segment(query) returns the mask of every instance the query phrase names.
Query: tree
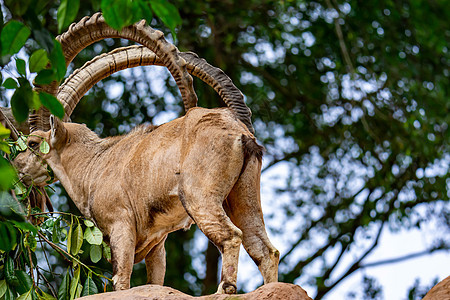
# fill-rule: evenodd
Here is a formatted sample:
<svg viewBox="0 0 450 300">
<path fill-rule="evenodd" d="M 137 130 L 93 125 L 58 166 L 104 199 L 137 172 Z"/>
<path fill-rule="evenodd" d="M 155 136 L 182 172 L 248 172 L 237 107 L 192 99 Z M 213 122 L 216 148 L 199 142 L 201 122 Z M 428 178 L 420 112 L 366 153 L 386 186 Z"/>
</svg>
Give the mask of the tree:
<svg viewBox="0 0 450 300">
<path fill-rule="evenodd" d="M 177 34 L 178 47 L 183 51 L 190 50 L 224 70 L 243 92 L 252 111 L 256 135 L 266 148 L 264 173 L 277 167 L 284 171 L 282 185 L 271 188 L 282 204 L 275 200 L 269 204 L 282 209 L 284 214 L 266 215 L 267 223 L 272 231 L 286 240 L 280 266 L 280 279 L 289 282 L 302 282 L 318 287 L 314 299 L 319 299 L 360 269 L 408 258 L 404 257 L 368 264 L 365 259 L 379 244 L 379 236 L 383 231 L 415 228 L 433 220 L 443 228 L 434 244 L 425 253 L 411 253 L 412 257 L 449 249 L 449 185 L 448 178 L 449 152 L 448 113 L 449 63 L 447 21 L 450 17 L 444 1 L 425 2 L 413 0 L 405 1 L 291 1 L 197 2 L 177 0 L 172 2 L 180 11 L 182 24 Z M 74 121 L 86 124 L 104 136 L 125 132 L 141 121 L 159 121 L 169 112 L 174 116 L 182 114 L 178 93 L 167 72 L 147 68 L 131 70 L 106 79 L 86 95 L 73 115 Z M 214 276 L 217 272 L 217 253 L 211 245 L 206 249 L 195 248 L 196 236 L 193 230 L 170 235 L 167 243 L 168 269 L 166 284 L 195 295 L 215 288 Z M 122 43 L 118 41 L 107 41 L 85 50 L 74 62 L 74 69 L 96 55 Z M 214 107 L 222 104 L 213 90 L 195 81 L 200 106 Z M 41 19 L 47 22 L 42 28 L 55 36 L 59 23 L 48 4 Z M 70 211 L 62 194 L 58 186 L 52 199 L 57 209 L 65 212 Z M 371 278 L 366 278 L 364 294 L 379 297 L 380 289 Z M 76 20 L 100 8 L 90 4 L 81 3 Z M 133 278 L 135 284 L 143 283 L 142 268 L 138 266 Z M 206 269 L 199 268 L 194 262 L 201 257 L 208 257 Z M 153 88 L 156 77 L 166 85 L 162 90 Z M 25 50 L 32 54 L 37 46 L 29 41 Z M 358 247 L 362 249 L 355 260 L 349 252 Z M 159 20 L 152 20 L 152 26 L 163 28 Z M 30 36 L 40 36 L 34 28 Z M 120 92 L 111 92 L 114 85 Z M 16 9 L 5 2 L 12 12 Z"/>
<path fill-rule="evenodd" d="M 381 231 L 418 227 L 432 218 L 441 225 L 442 234 L 425 254 L 440 250 L 448 250 L 448 173 L 449 152 L 448 141 L 448 75 L 449 56 L 447 46 L 449 38 L 444 29 L 448 15 L 441 2 L 401 1 L 344 1 L 302 2 L 247 1 L 231 9 L 228 4 L 204 3 L 195 7 L 180 5 L 184 31 L 191 29 L 191 34 L 180 35 L 180 42 L 222 68 L 232 78 L 238 78 L 252 110 L 257 135 L 267 148 L 267 170 L 281 164 L 287 167 L 287 182 L 277 190 L 277 198 L 285 197 L 290 200 L 283 206 L 286 216 L 279 233 L 289 237 L 287 250 L 281 257 L 281 280 L 290 282 L 300 279 L 317 287 L 315 299 L 319 299 L 357 270 L 369 266 L 364 259 L 377 247 Z M 356 259 L 349 258 L 349 251 L 361 245 L 364 249 Z M 190 43 L 182 38 L 189 37 L 194 34 L 207 37 Z M 342 267 L 347 270 L 341 275 L 336 270 Z M 421 214 L 420 209 L 426 209 L 426 214 Z M 287 233 L 285 228 L 296 228 Z M 332 251 L 339 253 L 330 258 Z M 361 243 L 366 239 L 370 244 Z"/>
</svg>

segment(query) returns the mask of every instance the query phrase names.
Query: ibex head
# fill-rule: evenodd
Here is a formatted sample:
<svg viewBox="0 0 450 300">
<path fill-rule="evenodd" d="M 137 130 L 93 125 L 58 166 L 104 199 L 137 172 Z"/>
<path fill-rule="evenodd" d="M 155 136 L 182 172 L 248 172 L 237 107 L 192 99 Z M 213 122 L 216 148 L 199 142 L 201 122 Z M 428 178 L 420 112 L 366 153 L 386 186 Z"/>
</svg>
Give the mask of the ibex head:
<svg viewBox="0 0 450 300">
<path fill-rule="evenodd" d="M 59 155 L 58 155 L 66 145 L 68 138 L 68 132 L 64 125 L 64 123 L 52 115 L 50 118 L 51 129 L 46 132 L 39 130 L 35 131 L 26 138 L 26 150 L 20 152 L 14 160 L 13 163 L 19 173 L 19 177 L 25 184 L 29 185 L 33 184 L 37 186 L 44 186 L 56 181 L 48 164 L 48 160 L 57 159 Z"/>
</svg>

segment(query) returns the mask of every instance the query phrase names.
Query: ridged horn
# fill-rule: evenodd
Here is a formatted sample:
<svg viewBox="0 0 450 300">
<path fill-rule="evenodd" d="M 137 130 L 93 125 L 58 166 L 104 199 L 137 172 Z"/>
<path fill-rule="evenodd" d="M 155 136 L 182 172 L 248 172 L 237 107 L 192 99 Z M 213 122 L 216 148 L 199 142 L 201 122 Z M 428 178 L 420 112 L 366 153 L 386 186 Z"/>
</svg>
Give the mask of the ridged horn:
<svg viewBox="0 0 450 300">
<path fill-rule="evenodd" d="M 73 110 L 85 93 L 96 83 L 112 74 L 121 70 L 138 66 L 153 65 L 165 66 L 164 62 L 153 52 L 147 48 L 142 46 L 130 46 L 128 47 L 122 47 L 96 57 L 72 73 L 60 87 L 58 92 L 57 97 L 62 103 L 73 103 L 73 105 L 65 107 L 66 112 L 69 117 Z M 244 102 L 244 97 L 240 90 L 234 85 L 232 81 L 222 70 L 207 63 L 206 60 L 199 58 L 195 53 L 189 52 L 183 52 L 178 54 L 187 62 L 186 68 L 189 73 L 199 78 L 212 87 L 220 96 L 227 105 L 246 126 L 254 134 L 254 130 L 251 121 L 251 112 Z"/>
<path fill-rule="evenodd" d="M 100 40 L 107 38 L 123 38 L 137 42 L 148 48 L 158 55 L 163 63 L 168 69 L 174 78 L 180 90 L 186 110 L 196 106 L 197 102 L 197 98 L 193 86 L 193 81 L 186 69 L 186 63 L 180 55 L 178 50 L 174 45 L 169 43 L 164 39 L 164 35 L 161 31 L 155 30 L 146 24 L 145 19 L 139 22 L 124 28 L 118 31 L 107 25 L 101 13 L 97 13 L 90 17 L 85 17 L 78 22 L 73 24 L 69 27 L 68 31 L 57 37 L 61 44 L 66 61 L 67 66 L 79 52 L 91 44 Z M 42 119 L 48 117 L 48 111 L 42 109 L 36 113 L 30 116 L 30 126 L 32 131 L 39 129 L 48 130 L 48 128 L 42 128 L 43 124 Z M 53 95 L 57 95 L 58 87 L 56 83 L 44 86 L 37 86 L 37 90 L 43 90 Z M 69 107 L 73 110 L 72 103 L 63 103 L 64 106 Z"/>
</svg>

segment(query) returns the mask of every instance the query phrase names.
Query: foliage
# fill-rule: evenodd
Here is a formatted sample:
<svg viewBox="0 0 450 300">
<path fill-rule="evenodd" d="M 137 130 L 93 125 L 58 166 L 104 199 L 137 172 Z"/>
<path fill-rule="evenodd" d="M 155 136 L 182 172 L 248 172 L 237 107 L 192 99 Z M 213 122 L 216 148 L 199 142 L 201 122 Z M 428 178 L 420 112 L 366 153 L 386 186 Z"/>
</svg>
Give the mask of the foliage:
<svg viewBox="0 0 450 300">
<path fill-rule="evenodd" d="M 314 299 L 321 299 L 361 269 L 449 249 L 449 189 L 448 173 L 449 157 L 449 36 L 447 26 L 450 12 L 443 1 L 301 1 L 242 1 L 232 6 L 229 1 L 209 2 L 176 0 L 171 3 L 180 10 L 181 20 L 177 15 L 171 18 L 173 7 L 159 8 L 160 1 L 101 1 L 81 1 L 75 21 L 104 7 L 106 21 L 117 28 L 143 18 L 159 29 L 163 25 L 149 15 L 158 15 L 175 34 L 174 26 L 182 20 L 182 26 L 177 36 L 179 50 L 196 52 L 210 63 L 223 69 L 243 92 L 252 111 L 256 135 L 266 148 L 263 175 L 279 170 L 268 193 L 273 199 L 263 204 L 272 212 L 266 215 L 266 224 L 283 243 L 280 270 L 281 280 L 315 287 Z M 130 70 L 103 80 L 86 95 L 71 117 L 75 122 L 84 123 L 102 136 L 124 133 L 139 123 L 156 121 L 182 114 L 179 93 L 167 72 L 148 68 Z M 41 105 L 42 100 L 31 93 L 29 80 L 38 73 L 37 82 L 48 83 L 62 75 L 63 66 L 58 64 L 53 38 L 59 28 L 66 30 L 54 12 L 59 8 L 44 1 L 4 1 L 11 14 L 4 19 L 20 22 L 30 30 L 29 39 L 23 26 L 12 25 L 1 40 L 17 40 L 17 47 L 10 44 L 5 53 L 14 52 L 22 40 L 27 41 L 22 49 L 30 56 L 25 65 L 8 54 L 1 61 L 15 78 L 3 80 L 2 99 L 6 99 L 5 89 L 16 89 L 21 96 L 11 99 L 20 117 L 28 115 L 28 108 Z M 167 243 L 167 265 L 166 284 L 195 295 L 217 283 L 203 287 L 203 278 L 218 265 L 217 255 L 203 264 L 207 246 L 198 246 L 199 237 L 192 231 L 170 234 Z M 393 259 L 368 263 L 367 259 L 380 245 L 382 232 L 420 228 L 428 223 L 435 223 L 440 229 L 425 251 Z M 77 68 L 96 55 L 128 42 L 109 40 L 97 44 L 80 53 L 69 69 Z M 195 86 L 201 107 L 224 105 L 213 90 L 196 79 Z M 62 210 L 78 213 L 57 185 L 53 200 Z M 377 297 L 383 293 L 375 281 L 368 277 L 363 293 Z M 131 281 L 133 285 L 145 283 L 145 271 L 143 265 L 137 265 Z M 69 287 L 76 276 L 72 268 L 64 282 L 51 278 L 52 285 Z M 56 268 L 66 271 L 69 265 L 53 252 Z M 90 273 L 80 270 L 80 279 L 84 286 Z M 87 229 L 81 221 L 84 242 Z M 136 8 L 143 3 L 152 3 L 143 9 Z M 0 280 L 0 292 L 6 286 Z M 98 258 L 98 248 L 92 256 Z"/>
<path fill-rule="evenodd" d="M 19 75 L 16 79 L 9 78 L 3 84 L 4 88 L 15 89 L 11 102 L 14 116 L 19 122 L 25 121 L 30 109 L 37 109 L 42 105 L 49 109 L 52 113 L 61 118 L 65 115 L 62 105 L 53 96 L 32 90 L 32 85 L 29 80 L 36 72 L 35 84 L 40 85 L 48 84 L 54 81 L 59 82 L 63 79 L 66 73 L 66 65 L 61 45 L 47 29 L 41 19 L 45 19 L 53 8 L 51 4 L 46 1 L 33 1 L 24 0 L 15 2 L 5 1 L 11 15 L 12 19 L 7 22 L 2 27 L 0 40 L 1 44 L 2 66 L 8 62 L 9 58 L 16 54 L 25 46 L 26 42 L 30 43 L 34 42 L 41 48 L 34 51 L 28 59 L 28 73 L 25 66 L 26 62 L 21 59 L 16 59 L 16 70 Z M 118 30 L 144 18 L 150 23 L 152 19 L 152 11 L 175 33 L 175 28 L 181 21 L 176 8 L 170 3 L 165 0 L 151 1 L 146 0 L 130 1 L 121 1 L 101 0 L 101 7 L 106 21 L 109 25 Z M 80 0 L 62 0 L 57 9 L 57 25 L 59 34 L 73 22 L 79 13 Z M 95 9 L 97 2 L 93 0 L 92 5 Z"/>
<path fill-rule="evenodd" d="M 11 299 L 72 299 L 112 289 L 110 265 L 106 261 L 111 259 L 111 250 L 103 240 L 103 235 L 93 222 L 83 219 L 71 213 L 62 212 L 46 213 L 31 207 L 27 199 L 32 187 L 26 188 L 18 179 L 13 168 L 1 154 L 0 161 L 0 298 Z M 7 16 L 2 15 L 1 38 L 1 67 L 12 75 L 3 81 L 2 88 L 13 91 L 10 104 L 15 118 L 19 122 L 26 121 L 30 110 L 37 110 L 42 104 L 61 119 L 64 115 L 64 109 L 55 97 L 44 92 L 38 92 L 32 89 L 32 85 L 43 85 L 63 80 L 67 70 L 60 43 L 55 39 L 53 34 L 66 29 L 70 23 L 79 18 L 80 0 L 63 0 L 56 7 L 47 1 L 22 1 L 5 1 L 2 11 L 7 11 Z M 176 8 L 170 3 L 164 0 L 151 2 L 146 0 L 120 2 L 104 0 L 100 4 L 107 23 L 118 30 L 143 18 L 149 22 L 153 20 L 152 10 L 175 34 L 175 28 L 181 21 Z M 10 131 L 0 124 L 0 149 L 11 162 L 18 152 L 26 150 L 26 137 L 21 135 L 16 142 L 9 139 Z M 65 268 L 62 281 L 57 280 L 61 276 L 50 262 L 55 259 L 56 252 Z M 57 7 L 56 22 L 50 26 L 43 21 L 51 18 L 52 12 Z M 44 141 L 40 147 L 40 152 L 44 154 L 49 152 L 49 145 Z M 21 59 L 19 51 L 28 53 L 28 60 Z M 97 10 L 97 0 L 89 4 L 91 10 Z M 14 197 L 7 191 L 14 186 Z M 34 227 L 26 220 L 34 220 Z M 57 287 L 49 282 L 58 282 Z M 16 67 L 11 70 L 13 63 Z"/>
</svg>

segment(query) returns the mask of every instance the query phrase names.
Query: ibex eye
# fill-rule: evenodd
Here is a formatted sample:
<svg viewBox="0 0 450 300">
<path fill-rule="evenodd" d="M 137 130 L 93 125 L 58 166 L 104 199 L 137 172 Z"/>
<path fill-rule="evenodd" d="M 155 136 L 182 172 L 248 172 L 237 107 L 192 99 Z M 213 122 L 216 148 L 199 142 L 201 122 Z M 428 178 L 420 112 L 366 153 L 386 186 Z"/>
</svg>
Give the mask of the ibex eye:
<svg viewBox="0 0 450 300">
<path fill-rule="evenodd" d="M 28 143 L 28 145 L 30 148 L 34 148 L 39 144 L 37 142 L 31 141 Z"/>
</svg>

